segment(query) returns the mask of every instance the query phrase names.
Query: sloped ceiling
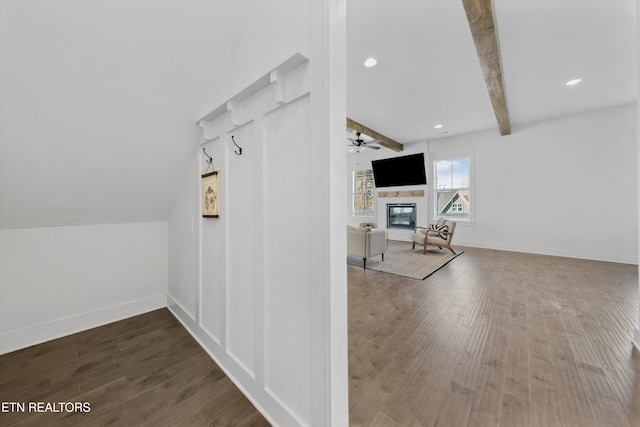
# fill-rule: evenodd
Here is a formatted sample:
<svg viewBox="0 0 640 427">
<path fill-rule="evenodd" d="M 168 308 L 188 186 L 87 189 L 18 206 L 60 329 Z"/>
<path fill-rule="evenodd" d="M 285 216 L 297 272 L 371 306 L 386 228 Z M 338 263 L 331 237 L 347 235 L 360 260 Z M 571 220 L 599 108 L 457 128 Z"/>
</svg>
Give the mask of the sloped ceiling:
<svg viewBox="0 0 640 427">
<path fill-rule="evenodd" d="M 194 121 L 242 88 L 232 82 L 250 83 L 256 78 L 260 64 L 272 63 L 274 51 L 264 48 L 269 42 L 293 53 L 301 42 L 268 38 L 253 34 L 253 20 L 272 19 L 267 8 L 276 9 L 279 24 L 306 27 L 306 22 L 296 23 L 307 4 L 286 2 L 262 3 L 227 1 L 92 1 L 0 1 L 0 143 L 0 218 L 2 228 L 53 226 L 154 221 L 167 219 L 200 135 Z M 253 45 L 257 54 L 239 59 L 236 51 Z"/>
<path fill-rule="evenodd" d="M 461 1 L 438 0 L 428 1 L 379 1 L 351 0 L 347 3 L 348 43 L 348 117 L 402 143 L 438 138 L 486 129 L 498 128 L 487 92 Z M 519 124 L 611 106 L 635 102 L 637 98 L 637 2 L 633 0 L 494 0 L 494 11 L 500 47 L 507 105 L 514 133 Z M 374 68 L 365 68 L 362 63 L 370 55 L 379 61 Z M 573 87 L 565 87 L 564 82 L 582 76 L 583 82 Z M 440 130 L 433 127 L 438 124 L 444 125 Z"/>
</svg>

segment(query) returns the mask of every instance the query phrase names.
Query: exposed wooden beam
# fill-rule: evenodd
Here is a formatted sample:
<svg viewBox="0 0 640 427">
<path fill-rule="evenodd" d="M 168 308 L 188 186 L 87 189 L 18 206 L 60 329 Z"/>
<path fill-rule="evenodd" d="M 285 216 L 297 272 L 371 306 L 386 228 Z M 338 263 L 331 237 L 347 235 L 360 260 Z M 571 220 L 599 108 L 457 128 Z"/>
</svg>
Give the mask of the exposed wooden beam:
<svg viewBox="0 0 640 427">
<path fill-rule="evenodd" d="M 398 152 L 403 151 L 403 145 L 400 143 L 377 132 L 347 117 L 346 127 L 351 130 L 356 131 L 381 141 L 377 144 Z"/>
<path fill-rule="evenodd" d="M 502 76 L 502 71 L 497 30 L 495 24 L 492 0 L 462 0 L 481 66 L 501 135 L 507 135 L 511 134 L 511 129 Z"/>
</svg>

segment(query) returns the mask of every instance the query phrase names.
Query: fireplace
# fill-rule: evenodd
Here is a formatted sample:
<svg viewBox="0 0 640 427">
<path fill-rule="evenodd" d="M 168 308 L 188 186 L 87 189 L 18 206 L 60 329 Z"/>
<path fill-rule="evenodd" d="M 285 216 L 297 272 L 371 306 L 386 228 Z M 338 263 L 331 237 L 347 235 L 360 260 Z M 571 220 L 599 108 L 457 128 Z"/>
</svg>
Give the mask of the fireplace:
<svg viewBox="0 0 640 427">
<path fill-rule="evenodd" d="M 416 226 L 417 210 L 415 203 L 404 203 L 400 204 L 387 204 L 387 228 L 409 229 L 413 230 Z"/>
</svg>

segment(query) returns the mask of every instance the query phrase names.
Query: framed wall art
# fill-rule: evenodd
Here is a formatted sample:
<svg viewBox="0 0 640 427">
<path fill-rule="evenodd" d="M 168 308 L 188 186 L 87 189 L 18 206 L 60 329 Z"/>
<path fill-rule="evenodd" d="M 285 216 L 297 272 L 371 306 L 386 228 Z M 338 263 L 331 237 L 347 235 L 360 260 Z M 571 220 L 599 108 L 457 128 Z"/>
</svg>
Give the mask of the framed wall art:
<svg viewBox="0 0 640 427">
<path fill-rule="evenodd" d="M 202 216 L 205 218 L 219 218 L 219 178 L 218 171 L 213 171 L 202 174 L 201 185 L 202 211 Z"/>
</svg>

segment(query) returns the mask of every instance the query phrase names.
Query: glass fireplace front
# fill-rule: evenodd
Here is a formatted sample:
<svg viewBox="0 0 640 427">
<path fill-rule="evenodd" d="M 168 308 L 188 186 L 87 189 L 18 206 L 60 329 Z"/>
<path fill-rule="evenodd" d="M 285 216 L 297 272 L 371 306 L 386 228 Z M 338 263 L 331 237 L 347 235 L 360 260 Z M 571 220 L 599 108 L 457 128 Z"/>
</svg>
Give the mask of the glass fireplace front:
<svg viewBox="0 0 640 427">
<path fill-rule="evenodd" d="M 416 203 L 406 203 L 404 204 L 387 204 L 387 228 L 414 229 L 416 225 L 417 212 Z"/>
</svg>

